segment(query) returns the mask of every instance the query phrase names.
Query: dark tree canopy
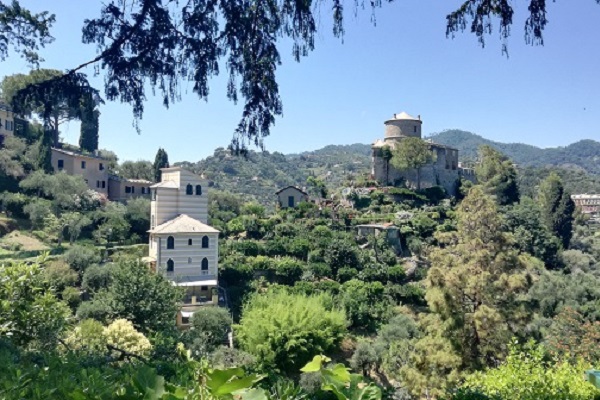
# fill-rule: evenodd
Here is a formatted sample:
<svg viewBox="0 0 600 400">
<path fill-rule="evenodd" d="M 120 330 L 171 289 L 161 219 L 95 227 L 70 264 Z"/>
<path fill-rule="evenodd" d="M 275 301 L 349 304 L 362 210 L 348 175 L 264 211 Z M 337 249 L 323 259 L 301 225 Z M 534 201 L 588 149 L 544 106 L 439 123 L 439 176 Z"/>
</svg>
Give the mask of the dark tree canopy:
<svg viewBox="0 0 600 400">
<path fill-rule="evenodd" d="M 47 12 L 35 14 L 26 9 L 22 8 L 17 0 L 12 0 L 12 3 L 0 1 L 0 61 L 4 61 L 7 57 L 11 47 L 29 62 L 35 65 L 41 60 L 35 51 L 44 46 L 54 40 L 50 34 L 50 29 L 55 20 L 55 16 Z"/>
<path fill-rule="evenodd" d="M 153 166 L 154 178 L 156 182 L 161 182 L 161 168 L 169 167 L 168 155 L 164 149 L 159 148 L 157 152 Z"/>
<path fill-rule="evenodd" d="M 228 98 L 236 103 L 241 96 L 244 103 L 243 114 L 232 139 L 231 150 L 246 153 L 249 143 L 263 148 L 263 139 L 268 136 L 277 116 L 283 115 L 276 74 L 277 67 L 281 64 L 281 47 L 291 42 L 293 55 L 296 61 L 314 49 L 317 26 L 315 17 L 323 6 L 333 9 L 333 35 L 343 37 L 344 5 L 340 0 L 331 0 L 330 4 L 308 0 L 253 1 L 239 2 L 223 0 L 168 1 L 158 0 L 112 0 L 103 4 L 98 18 L 84 21 L 82 42 L 97 45 L 98 55 L 44 84 L 35 84 L 37 96 L 67 82 L 65 90 L 73 92 L 72 83 L 78 83 L 86 92 L 89 88 L 86 78 L 78 71 L 92 64 L 105 72 L 104 92 L 105 98 L 131 104 L 136 122 L 142 117 L 148 88 L 159 93 L 165 106 L 180 98 L 180 88 L 188 81 L 199 98 L 208 99 L 209 81 L 221 72 L 220 65 L 224 65 L 229 77 L 227 88 Z M 498 18 L 504 52 L 513 21 L 514 12 L 509 0 L 463 0 L 462 6 L 447 16 L 447 36 L 451 37 L 469 28 L 485 46 L 485 36 L 492 34 L 492 21 Z M 0 0 L 0 59 L 6 58 L 8 46 L 23 48 L 24 53 L 31 52 L 50 41 L 48 30 L 55 17 L 46 13 L 34 15 L 20 8 L 15 0 L 10 7 Z M 547 23 L 545 0 L 529 0 L 529 16 L 525 24 L 525 39 L 530 44 L 543 44 L 542 34 Z M 377 0 L 370 3 L 372 11 L 392 0 Z M 357 1 L 353 7 L 355 12 L 365 4 Z"/>
</svg>

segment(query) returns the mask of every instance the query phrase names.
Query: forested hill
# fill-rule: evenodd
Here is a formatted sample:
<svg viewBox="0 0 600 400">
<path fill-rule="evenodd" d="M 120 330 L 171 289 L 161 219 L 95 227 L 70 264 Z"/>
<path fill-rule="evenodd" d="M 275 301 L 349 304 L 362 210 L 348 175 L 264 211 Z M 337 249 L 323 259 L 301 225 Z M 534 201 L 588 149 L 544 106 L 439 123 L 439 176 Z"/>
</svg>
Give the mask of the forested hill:
<svg viewBox="0 0 600 400">
<path fill-rule="evenodd" d="M 326 181 L 330 187 L 337 187 L 352 173 L 367 173 L 370 168 L 370 145 L 356 144 L 354 145 L 331 145 L 315 151 L 286 155 L 276 152 L 249 152 L 247 157 L 233 156 L 227 149 L 221 148 L 216 149 L 213 155 L 195 163 L 185 162 L 179 164 L 204 175 L 213 182 L 217 188 L 247 195 L 264 204 L 275 203 L 275 191 L 282 187 L 289 185 L 306 186 L 307 178 L 311 175 L 319 177 Z"/>
<path fill-rule="evenodd" d="M 216 188 L 238 193 L 267 205 L 273 205 L 276 199 L 274 192 L 280 188 L 288 185 L 307 186 L 307 178 L 312 175 L 324 180 L 329 188 L 339 188 L 349 179 L 358 175 L 368 174 L 371 167 L 371 146 L 367 144 L 353 144 L 351 145 L 330 145 L 314 151 L 285 155 L 278 152 L 250 152 L 246 158 L 231 155 L 227 149 L 221 148 L 216 149 L 213 155 L 195 163 L 185 162 L 180 164 L 204 175 L 214 183 Z M 457 130 L 450 130 L 431 136 L 434 141 L 458 148 L 461 152 L 461 158 L 475 159 L 479 145 L 487 144 L 499 150 L 508 156 L 521 167 L 521 186 L 534 188 L 542 178 L 548 175 L 550 170 L 556 171 L 564 178 L 567 188 L 574 193 L 600 191 L 600 143 L 590 140 L 581 141 L 562 148 L 542 149 L 534 146 L 522 144 L 508 144 L 491 141 L 473 133 Z"/>
<path fill-rule="evenodd" d="M 592 140 L 582 140 L 565 147 L 549 148 L 543 149 L 530 145 L 518 143 L 502 143 L 489 140 L 473 133 L 460 130 L 448 130 L 429 136 L 433 141 L 455 147 L 459 149 L 461 158 L 475 159 L 478 147 L 482 145 L 489 145 L 505 154 L 520 166 L 532 166 L 539 167 L 548 166 L 577 167 L 594 174 L 600 174 L 600 142 Z"/>
</svg>

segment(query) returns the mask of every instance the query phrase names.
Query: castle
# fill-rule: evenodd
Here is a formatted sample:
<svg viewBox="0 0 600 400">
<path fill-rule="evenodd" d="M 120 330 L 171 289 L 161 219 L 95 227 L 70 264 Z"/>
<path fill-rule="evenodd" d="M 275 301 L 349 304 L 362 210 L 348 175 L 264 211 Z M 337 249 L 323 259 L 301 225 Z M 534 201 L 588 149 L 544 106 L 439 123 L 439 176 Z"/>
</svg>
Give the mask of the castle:
<svg viewBox="0 0 600 400">
<path fill-rule="evenodd" d="M 165 276 L 178 286 L 184 287 L 186 292 L 177 324 L 184 327 L 189 324 L 192 314 L 201 306 L 218 304 L 218 230 L 208 225 L 208 209 L 207 182 L 201 177 L 179 167 L 162 168 L 161 181 L 151 186 L 151 220 L 149 244 L 149 255 L 146 259 L 153 270 Z"/>
<path fill-rule="evenodd" d="M 385 136 L 383 140 L 379 139 L 372 144 L 372 177 L 383 185 L 396 185 L 403 181 L 410 187 L 416 187 L 417 177 L 417 170 L 398 170 L 392 166 L 390 160 L 391 154 L 388 150 L 393 150 L 403 138 L 412 137 L 422 138 L 422 122 L 420 115 L 416 118 L 404 112 L 398 114 L 394 114 L 392 118 L 384 122 L 385 128 Z M 420 176 L 420 185 L 422 189 L 434 186 L 442 186 L 449 195 L 456 195 L 457 181 L 462 177 L 474 181 L 474 173 L 472 169 L 462 168 L 459 162 L 458 149 L 430 141 L 426 141 L 434 155 L 432 162 L 421 167 Z"/>
</svg>

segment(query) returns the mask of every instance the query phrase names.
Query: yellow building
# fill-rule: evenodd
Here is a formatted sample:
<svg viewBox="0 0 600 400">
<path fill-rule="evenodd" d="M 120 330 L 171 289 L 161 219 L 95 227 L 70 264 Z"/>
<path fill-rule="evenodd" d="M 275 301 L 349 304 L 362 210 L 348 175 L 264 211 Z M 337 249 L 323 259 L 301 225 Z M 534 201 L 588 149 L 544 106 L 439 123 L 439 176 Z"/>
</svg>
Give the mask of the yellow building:
<svg viewBox="0 0 600 400">
<path fill-rule="evenodd" d="M 124 202 L 130 199 L 142 197 L 150 198 L 150 187 L 154 182 L 140 179 L 127 179 L 112 175 L 109 176 L 108 196 L 111 201 L 115 201 Z"/>
<path fill-rule="evenodd" d="M 52 148 L 51 162 L 53 167 L 56 172 L 64 172 L 70 175 L 81 175 L 90 189 L 103 194 L 108 197 L 109 179 L 107 168 L 107 162 L 102 158 L 97 156 L 84 154 L 68 150 L 56 148 Z"/>
</svg>

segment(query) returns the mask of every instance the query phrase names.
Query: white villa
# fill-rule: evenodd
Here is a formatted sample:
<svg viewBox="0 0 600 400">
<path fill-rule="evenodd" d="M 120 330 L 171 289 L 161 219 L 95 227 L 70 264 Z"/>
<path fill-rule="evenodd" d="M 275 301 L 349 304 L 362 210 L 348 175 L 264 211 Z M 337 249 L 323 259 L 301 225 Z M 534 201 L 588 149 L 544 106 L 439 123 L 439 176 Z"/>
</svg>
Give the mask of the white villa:
<svg viewBox="0 0 600 400">
<path fill-rule="evenodd" d="M 218 239 L 219 231 L 208 225 L 208 209 L 207 182 L 199 176 L 179 167 L 162 168 L 162 178 L 160 182 L 150 186 L 151 194 L 151 225 L 149 243 L 149 256 L 147 260 L 156 272 L 163 274 L 175 284 L 186 288 L 186 295 L 177 321 L 180 326 L 189 325 L 189 319 L 198 308 L 205 305 L 217 305 L 218 301 L 217 291 Z"/>
</svg>

